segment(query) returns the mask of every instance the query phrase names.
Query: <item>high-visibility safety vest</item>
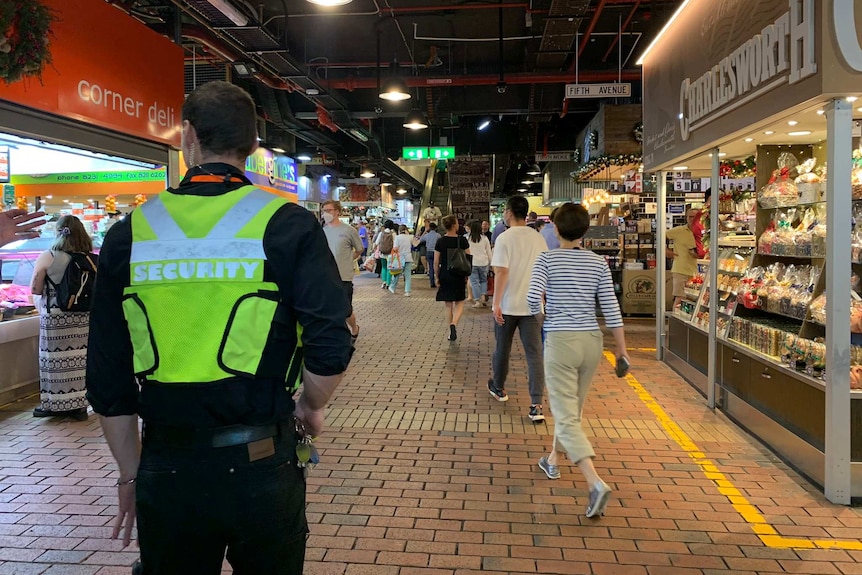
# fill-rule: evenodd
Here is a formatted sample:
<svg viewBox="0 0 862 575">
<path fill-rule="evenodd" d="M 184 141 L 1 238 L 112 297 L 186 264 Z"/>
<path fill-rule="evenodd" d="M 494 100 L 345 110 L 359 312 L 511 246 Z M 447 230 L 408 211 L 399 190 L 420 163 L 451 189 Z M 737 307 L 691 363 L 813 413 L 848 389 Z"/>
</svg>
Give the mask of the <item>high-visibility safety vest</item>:
<svg viewBox="0 0 862 575">
<path fill-rule="evenodd" d="M 277 352 L 280 362 L 262 361 L 273 321 L 282 306 L 277 284 L 264 279 L 265 256 L 262 238 L 270 219 L 288 200 L 250 186 L 219 195 L 206 197 L 164 192 L 131 213 L 132 241 L 130 264 L 130 286 L 124 291 L 123 310 L 130 332 L 134 353 L 134 372 L 143 380 L 165 384 L 215 382 L 239 376 L 261 378 L 284 377 L 289 390 L 296 390 L 301 372 L 301 331 L 297 323 L 296 344 L 293 350 L 281 348 Z"/>
</svg>

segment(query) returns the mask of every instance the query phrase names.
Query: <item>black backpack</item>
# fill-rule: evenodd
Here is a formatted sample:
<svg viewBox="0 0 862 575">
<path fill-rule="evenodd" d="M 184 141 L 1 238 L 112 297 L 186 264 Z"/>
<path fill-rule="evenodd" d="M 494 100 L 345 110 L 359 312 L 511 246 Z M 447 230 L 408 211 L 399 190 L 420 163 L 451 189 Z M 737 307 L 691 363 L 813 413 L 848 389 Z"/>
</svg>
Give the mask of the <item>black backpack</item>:
<svg viewBox="0 0 862 575">
<path fill-rule="evenodd" d="M 47 278 L 48 283 L 54 288 L 59 309 L 68 312 L 87 312 L 91 311 L 98 259 L 97 255 L 90 253 L 67 253 L 71 258 L 60 282 L 56 283 Z"/>
</svg>

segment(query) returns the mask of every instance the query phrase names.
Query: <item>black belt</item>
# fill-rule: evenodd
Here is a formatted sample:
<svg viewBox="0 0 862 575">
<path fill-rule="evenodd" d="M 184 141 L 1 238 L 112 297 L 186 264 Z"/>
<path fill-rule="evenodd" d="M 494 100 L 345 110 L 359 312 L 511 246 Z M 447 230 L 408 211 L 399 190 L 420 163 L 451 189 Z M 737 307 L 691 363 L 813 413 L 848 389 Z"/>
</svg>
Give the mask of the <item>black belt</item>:
<svg viewBox="0 0 862 575">
<path fill-rule="evenodd" d="M 260 426 L 233 425 L 215 428 L 188 428 L 148 423 L 144 423 L 143 436 L 145 440 L 172 447 L 183 448 L 220 448 L 241 445 L 276 436 L 283 430 L 293 430 L 293 424 L 283 420 L 283 422 Z"/>
</svg>

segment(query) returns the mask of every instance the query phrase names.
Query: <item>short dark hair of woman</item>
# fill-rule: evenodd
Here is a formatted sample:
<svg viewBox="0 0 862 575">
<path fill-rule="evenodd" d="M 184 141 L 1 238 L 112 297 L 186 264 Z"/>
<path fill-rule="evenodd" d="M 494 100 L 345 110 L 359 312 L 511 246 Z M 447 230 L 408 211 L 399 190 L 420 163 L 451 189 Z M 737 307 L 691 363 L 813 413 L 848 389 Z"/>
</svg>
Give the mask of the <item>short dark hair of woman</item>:
<svg viewBox="0 0 862 575">
<path fill-rule="evenodd" d="M 56 221 L 56 230 L 57 236 L 51 248 L 54 251 L 61 251 L 69 253 L 90 253 L 93 249 L 93 244 L 82 223 L 77 217 L 70 215 L 63 215 Z"/>
<path fill-rule="evenodd" d="M 442 219 L 442 223 L 447 232 L 450 231 L 458 226 L 458 221 L 456 216 L 450 214 L 446 216 Z"/>
<path fill-rule="evenodd" d="M 525 197 L 519 196 L 512 196 L 507 200 L 506 208 L 510 210 L 515 218 L 521 220 L 525 220 L 529 210 L 529 204 Z"/>
<path fill-rule="evenodd" d="M 233 155 L 242 160 L 249 156 L 254 149 L 257 139 L 257 122 L 254 102 L 249 94 L 238 86 L 222 81 L 211 81 L 197 88 L 186 98 L 182 108 L 182 120 L 186 120 L 194 127 L 201 149 L 215 155 Z"/>
<path fill-rule="evenodd" d="M 560 237 L 568 241 L 574 241 L 583 237 L 590 225 L 590 216 L 588 211 L 581 204 L 567 203 L 558 208 L 554 218 L 554 224 Z"/>
</svg>

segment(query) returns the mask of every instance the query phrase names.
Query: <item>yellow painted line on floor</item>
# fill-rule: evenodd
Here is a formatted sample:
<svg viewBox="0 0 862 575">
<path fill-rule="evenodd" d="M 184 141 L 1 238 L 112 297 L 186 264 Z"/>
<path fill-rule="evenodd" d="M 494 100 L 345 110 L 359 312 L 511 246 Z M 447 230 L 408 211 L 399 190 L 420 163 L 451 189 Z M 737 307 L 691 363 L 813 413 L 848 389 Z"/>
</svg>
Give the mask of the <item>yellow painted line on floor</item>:
<svg viewBox="0 0 862 575">
<path fill-rule="evenodd" d="M 694 442 L 664 410 L 630 372 L 625 379 L 641 400 L 654 415 L 667 434 L 679 445 L 700 468 L 704 475 L 714 483 L 719 493 L 725 496 L 733 507 L 748 524 L 766 546 L 773 548 L 798 549 L 829 549 L 862 550 L 862 541 L 794 538 L 781 536 L 774 528 L 719 469 L 713 462 L 709 460 Z M 615 366 L 615 357 L 605 350 L 604 355 L 611 364 Z"/>
</svg>

